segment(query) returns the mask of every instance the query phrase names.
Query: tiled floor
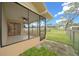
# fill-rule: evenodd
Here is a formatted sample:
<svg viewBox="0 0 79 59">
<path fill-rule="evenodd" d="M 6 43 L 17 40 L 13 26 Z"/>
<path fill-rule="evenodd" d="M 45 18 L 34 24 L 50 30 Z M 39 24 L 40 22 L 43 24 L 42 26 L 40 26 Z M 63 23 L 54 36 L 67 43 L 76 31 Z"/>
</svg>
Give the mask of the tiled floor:
<svg viewBox="0 0 79 59">
<path fill-rule="evenodd" d="M 7 41 L 7 45 L 10 44 L 20 41 L 29 39 L 28 38 L 28 35 L 18 35 L 16 36 L 9 36 Z M 30 37 L 32 37 L 31 35 Z"/>
</svg>

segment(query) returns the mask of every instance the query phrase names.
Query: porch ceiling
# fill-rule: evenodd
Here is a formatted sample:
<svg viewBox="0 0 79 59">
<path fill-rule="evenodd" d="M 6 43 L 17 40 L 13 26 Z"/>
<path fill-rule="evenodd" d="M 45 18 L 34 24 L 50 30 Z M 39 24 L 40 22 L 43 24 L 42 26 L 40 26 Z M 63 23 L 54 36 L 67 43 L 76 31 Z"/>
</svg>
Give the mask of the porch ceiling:
<svg viewBox="0 0 79 59">
<path fill-rule="evenodd" d="M 43 2 L 32 2 L 33 5 L 37 10 L 40 14 L 48 19 L 51 19 L 52 17 L 52 16 L 48 11 L 45 6 Z"/>
<path fill-rule="evenodd" d="M 41 13 L 46 10 L 43 3 L 41 2 L 32 2 L 33 6 Z"/>
<path fill-rule="evenodd" d="M 50 15 L 52 14 L 48 14 L 50 13 L 48 12 L 45 13 L 41 15 L 45 17 L 48 19 L 52 19 L 54 17 Z"/>
</svg>

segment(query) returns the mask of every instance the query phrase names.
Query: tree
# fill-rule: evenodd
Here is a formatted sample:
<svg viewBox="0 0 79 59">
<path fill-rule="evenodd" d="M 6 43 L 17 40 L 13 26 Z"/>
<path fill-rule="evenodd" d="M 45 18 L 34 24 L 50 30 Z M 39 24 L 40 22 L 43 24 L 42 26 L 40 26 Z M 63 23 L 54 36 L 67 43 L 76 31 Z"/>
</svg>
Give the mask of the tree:
<svg viewBox="0 0 79 59">
<path fill-rule="evenodd" d="M 73 24 L 73 20 L 79 16 L 79 2 L 74 2 L 69 4 L 68 3 L 68 7 L 70 7 L 70 9 L 65 11 L 64 14 L 64 18 L 66 18 L 68 20 L 65 27 L 66 28 L 72 25 Z"/>
</svg>

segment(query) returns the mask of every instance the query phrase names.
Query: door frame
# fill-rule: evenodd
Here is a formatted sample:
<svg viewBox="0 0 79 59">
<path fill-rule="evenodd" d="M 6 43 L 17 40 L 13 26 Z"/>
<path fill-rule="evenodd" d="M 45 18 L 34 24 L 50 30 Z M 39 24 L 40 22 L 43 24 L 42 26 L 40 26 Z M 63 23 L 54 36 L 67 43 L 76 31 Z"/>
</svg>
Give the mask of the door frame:
<svg viewBox="0 0 79 59">
<path fill-rule="evenodd" d="M 2 12 L 3 14 L 2 9 L 2 2 L 0 2 L 0 14 L 1 12 L 0 17 L 0 44 L 1 46 L 0 47 L 2 47 Z"/>
</svg>

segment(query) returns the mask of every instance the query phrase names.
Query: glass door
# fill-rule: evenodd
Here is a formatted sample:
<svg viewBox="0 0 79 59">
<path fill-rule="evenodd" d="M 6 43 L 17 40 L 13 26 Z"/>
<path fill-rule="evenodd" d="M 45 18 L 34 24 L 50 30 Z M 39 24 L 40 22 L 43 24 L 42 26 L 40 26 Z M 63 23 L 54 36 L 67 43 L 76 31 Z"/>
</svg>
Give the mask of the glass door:
<svg viewBox="0 0 79 59">
<path fill-rule="evenodd" d="M 40 40 L 46 39 L 45 38 L 46 30 L 45 19 L 44 17 L 40 17 Z"/>
</svg>

